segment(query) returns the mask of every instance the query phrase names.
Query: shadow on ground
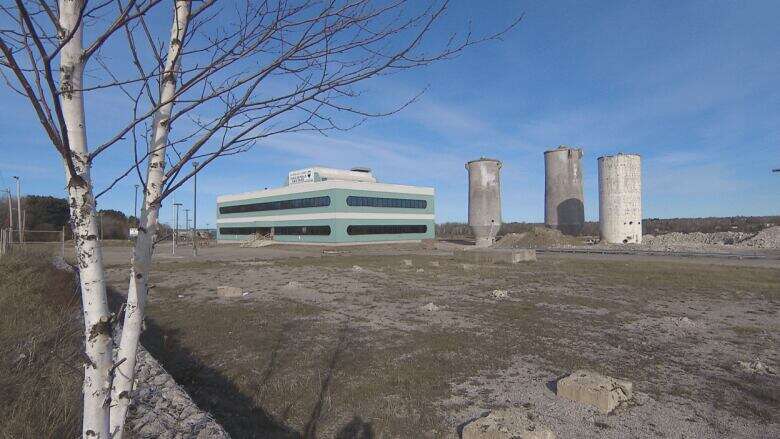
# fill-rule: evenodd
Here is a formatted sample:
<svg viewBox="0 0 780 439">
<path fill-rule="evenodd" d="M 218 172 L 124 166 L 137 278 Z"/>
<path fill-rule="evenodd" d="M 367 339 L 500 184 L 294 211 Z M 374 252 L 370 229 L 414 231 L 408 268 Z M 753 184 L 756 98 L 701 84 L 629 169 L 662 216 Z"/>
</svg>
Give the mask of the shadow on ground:
<svg viewBox="0 0 780 439">
<path fill-rule="evenodd" d="M 164 330 L 151 319 L 146 320 L 147 327 L 142 337 L 142 343 L 153 356 L 161 362 L 173 377 L 188 393 L 199 407 L 211 413 L 233 438 L 304 439 L 314 439 L 318 437 L 318 426 L 324 414 L 324 401 L 329 392 L 332 378 L 338 367 L 350 330 L 346 324 L 342 327 L 338 340 L 331 353 L 313 409 L 302 431 L 297 431 L 255 403 L 251 397 L 244 395 L 230 379 L 215 369 L 210 367 L 196 357 L 179 342 L 178 330 Z M 373 439 L 374 435 L 372 424 L 364 421 L 360 416 L 356 416 L 336 433 L 335 439 Z M 278 365 L 276 360 L 284 346 L 282 335 L 279 335 L 270 359 L 262 372 L 261 385 L 266 383 L 275 372 Z"/>
</svg>

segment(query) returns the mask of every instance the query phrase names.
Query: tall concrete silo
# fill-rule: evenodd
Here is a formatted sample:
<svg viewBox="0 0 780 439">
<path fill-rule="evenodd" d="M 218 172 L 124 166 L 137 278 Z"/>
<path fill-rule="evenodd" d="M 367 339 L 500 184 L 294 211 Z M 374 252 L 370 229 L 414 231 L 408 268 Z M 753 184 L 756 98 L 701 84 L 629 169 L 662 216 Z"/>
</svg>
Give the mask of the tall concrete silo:
<svg viewBox="0 0 780 439">
<path fill-rule="evenodd" d="M 467 162 L 466 168 L 469 174 L 469 224 L 475 236 L 477 246 L 484 247 L 492 245 L 501 225 L 500 171 L 502 164 L 499 160 L 484 158 Z"/>
<path fill-rule="evenodd" d="M 581 164 L 582 150 L 578 148 L 570 148 L 563 145 L 555 149 L 549 150 L 544 153 L 545 165 L 545 226 L 555 228 L 566 234 L 575 235 L 580 233 L 584 224 L 584 202 L 582 168 Z"/>
<path fill-rule="evenodd" d="M 599 227 L 602 240 L 611 243 L 642 243 L 641 166 L 641 156 L 633 154 L 620 154 L 612 156 L 598 157 L 599 205 Z"/>
</svg>

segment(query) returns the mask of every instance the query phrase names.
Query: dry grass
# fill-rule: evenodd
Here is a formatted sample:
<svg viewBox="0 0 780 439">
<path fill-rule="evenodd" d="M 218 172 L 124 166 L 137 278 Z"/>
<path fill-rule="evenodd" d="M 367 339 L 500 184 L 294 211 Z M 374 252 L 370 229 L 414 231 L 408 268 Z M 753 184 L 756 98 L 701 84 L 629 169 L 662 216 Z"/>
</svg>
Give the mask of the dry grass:
<svg viewBox="0 0 780 439">
<path fill-rule="evenodd" d="M 758 380 L 749 388 L 727 380 L 733 356 L 749 353 L 753 347 L 738 336 L 750 331 L 741 327 L 714 335 L 701 335 L 727 344 L 731 357 L 702 360 L 687 353 L 702 341 L 696 337 L 662 340 L 622 329 L 624 324 L 640 317 L 656 318 L 671 314 L 694 314 L 729 304 L 749 304 L 756 313 L 776 312 L 760 305 L 777 304 L 780 276 L 772 269 L 683 263 L 551 258 L 517 266 L 480 265 L 467 268 L 448 257 L 349 255 L 278 259 L 261 266 L 219 263 L 163 264 L 152 276 L 167 276 L 169 286 L 152 295 L 145 344 L 203 408 L 212 412 L 234 437 L 338 437 L 443 437 L 451 432 L 437 403 L 452 396 L 452 385 L 507 369 L 517 354 L 534 356 L 553 375 L 582 367 L 632 379 L 653 395 L 680 393 L 699 401 L 722 401 L 722 407 L 748 419 L 766 422 L 777 393 L 756 391 L 767 382 Z M 337 302 L 305 302 L 276 293 L 273 300 L 238 299 L 229 301 L 186 293 L 205 277 L 252 278 L 253 290 L 267 293 L 274 281 L 264 276 L 271 270 L 288 279 L 301 279 L 324 295 L 343 295 Z M 372 326 L 362 312 L 342 313 L 348 304 L 363 303 L 367 313 L 376 307 L 432 301 L 451 312 L 480 323 L 478 328 L 429 324 L 425 316 L 411 312 L 399 317 L 416 329 Z M 366 279 L 365 289 L 353 297 L 340 291 L 334 278 Z M 728 397 L 701 390 L 703 380 L 718 380 Z M 487 295 L 495 288 L 510 290 L 510 299 L 495 303 Z M 670 377 L 670 370 L 684 372 L 684 378 Z M 402 259 L 412 259 L 415 267 L 405 267 Z M 716 371 L 711 377 L 703 362 Z M 356 273 L 354 264 L 365 269 Z"/>
<path fill-rule="evenodd" d="M 81 386 L 82 376 L 80 356 L 82 327 L 78 310 L 80 300 L 75 294 L 73 275 L 55 270 L 44 255 L 21 253 L 2 257 L 0 264 L 0 350 L 0 438 L 66 438 L 79 436 L 81 421 Z"/>
</svg>

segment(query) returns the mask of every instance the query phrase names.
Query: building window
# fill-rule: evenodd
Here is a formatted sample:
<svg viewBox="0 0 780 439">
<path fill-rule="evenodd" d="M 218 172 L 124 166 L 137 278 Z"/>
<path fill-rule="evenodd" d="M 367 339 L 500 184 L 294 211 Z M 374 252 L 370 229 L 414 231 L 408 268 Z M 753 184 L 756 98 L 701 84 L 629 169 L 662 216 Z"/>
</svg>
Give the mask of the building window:
<svg viewBox="0 0 780 439">
<path fill-rule="evenodd" d="M 427 206 L 427 201 L 418 199 L 379 198 L 378 197 L 347 196 L 347 205 L 359 207 L 372 207 L 395 208 L 425 209 Z"/>
<path fill-rule="evenodd" d="M 331 230 L 330 226 L 293 226 L 275 227 L 273 232 L 277 235 L 308 235 L 327 236 L 331 234 Z"/>
<path fill-rule="evenodd" d="M 292 226 L 268 227 L 228 227 L 220 228 L 219 231 L 221 235 L 249 235 L 258 233 L 265 235 L 270 235 L 272 232 L 276 235 L 310 235 L 327 236 L 331 234 L 331 227 L 326 225 L 327 226 Z"/>
<path fill-rule="evenodd" d="M 323 196 L 321 197 L 316 197 L 258 203 L 237 205 L 233 206 L 223 206 L 219 208 L 220 214 L 241 213 L 268 211 L 305 208 L 324 207 L 330 206 L 330 196 Z"/>
<path fill-rule="evenodd" d="M 263 235 L 267 235 L 271 233 L 271 227 L 220 227 L 219 230 L 220 235 L 249 235 L 258 233 Z"/>
<path fill-rule="evenodd" d="M 427 232 L 427 225 L 350 225 L 347 229 L 348 235 L 364 235 L 387 234 L 419 234 Z"/>
</svg>

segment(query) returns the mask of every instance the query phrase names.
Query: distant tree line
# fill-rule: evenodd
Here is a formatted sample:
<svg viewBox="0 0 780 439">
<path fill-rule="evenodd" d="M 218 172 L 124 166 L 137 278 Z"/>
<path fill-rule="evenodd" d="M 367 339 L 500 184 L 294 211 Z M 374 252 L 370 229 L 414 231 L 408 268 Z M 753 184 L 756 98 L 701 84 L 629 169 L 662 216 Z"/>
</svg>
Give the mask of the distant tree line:
<svg viewBox="0 0 780 439">
<path fill-rule="evenodd" d="M 660 218 L 649 218 L 643 220 L 643 234 L 657 235 L 675 232 L 688 233 L 698 232 L 707 233 L 730 231 L 750 233 L 756 233 L 765 228 L 780 224 L 780 216 L 737 216 L 733 217 L 681 218 L 664 219 Z M 448 238 L 454 238 L 473 237 L 467 223 L 453 222 L 448 222 L 435 225 L 437 237 Z M 523 233 L 529 231 L 534 227 L 544 227 L 543 223 L 512 222 L 503 224 L 498 234 L 500 236 L 511 233 Z M 595 221 L 586 221 L 580 235 L 585 236 L 599 236 L 599 223 Z"/>
<path fill-rule="evenodd" d="M 66 239 L 71 239 L 71 229 L 68 225 L 69 218 L 68 205 L 66 199 L 49 196 L 28 195 L 22 197 L 21 203 L 23 213 L 24 227 L 25 231 L 59 231 L 65 229 Z M 98 221 L 102 239 L 129 239 L 129 228 L 137 227 L 138 221 L 133 215 L 127 216 L 123 212 L 111 209 L 98 210 Z M 9 213 L 7 196 L 0 199 L 0 228 L 6 228 L 10 225 L 8 218 Z M 12 198 L 13 222 L 14 230 L 19 230 L 16 198 Z M 169 227 L 163 225 L 158 238 L 170 237 L 171 231 Z M 25 234 L 26 240 L 35 240 L 35 236 L 31 234 Z"/>
</svg>

